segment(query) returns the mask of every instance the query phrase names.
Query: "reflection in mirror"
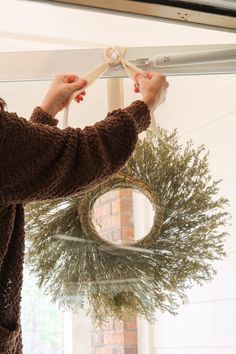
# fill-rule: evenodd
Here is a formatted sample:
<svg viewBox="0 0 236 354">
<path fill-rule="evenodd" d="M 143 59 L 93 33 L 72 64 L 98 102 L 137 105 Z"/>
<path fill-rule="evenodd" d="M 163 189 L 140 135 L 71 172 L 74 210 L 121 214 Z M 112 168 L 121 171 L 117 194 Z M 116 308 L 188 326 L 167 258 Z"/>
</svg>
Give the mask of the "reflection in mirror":
<svg viewBox="0 0 236 354">
<path fill-rule="evenodd" d="M 110 242 L 120 244 L 129 244 L 141 239 L 147 235 L 153 225 L 154 211 L 153 207 L 150 201 L 142 192 L 128 188 L 123 189 L 117 189 L 106 193 L 96 200 L 93 210 L 93 222 L 96 229 L 100 236 Z"/>
</svg>

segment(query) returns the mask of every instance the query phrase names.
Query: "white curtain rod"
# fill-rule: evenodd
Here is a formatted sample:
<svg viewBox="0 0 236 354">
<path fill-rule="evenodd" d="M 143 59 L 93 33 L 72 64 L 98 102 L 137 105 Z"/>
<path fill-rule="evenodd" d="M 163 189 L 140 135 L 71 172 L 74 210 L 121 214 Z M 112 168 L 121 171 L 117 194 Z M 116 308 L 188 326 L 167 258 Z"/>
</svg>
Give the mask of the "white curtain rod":
<svg viewBox="0 0 236 354">
<path fill-rule="evenodd" d="M 148 47 L 133 47 L 127 48 L 125 59 L 144 70 L 164 72 L 167 75 L 206 74 L 236 73 L 236 44 L 222 45 L 176 46 Z M 55 74 L 65 72 L 74 72 L 83 75 L 104 61 L 103 54 L 103 48 L 97 48 L 93 49 L 64 50 L 48 51 L 18 52 L 10 52 L 0 53 L 0 81 L 44 80 L 51 79 Z M 110 69 L 100 77 L 107 78 L 126 77 L 127 74 L 121 65 Z"/>
</svg>

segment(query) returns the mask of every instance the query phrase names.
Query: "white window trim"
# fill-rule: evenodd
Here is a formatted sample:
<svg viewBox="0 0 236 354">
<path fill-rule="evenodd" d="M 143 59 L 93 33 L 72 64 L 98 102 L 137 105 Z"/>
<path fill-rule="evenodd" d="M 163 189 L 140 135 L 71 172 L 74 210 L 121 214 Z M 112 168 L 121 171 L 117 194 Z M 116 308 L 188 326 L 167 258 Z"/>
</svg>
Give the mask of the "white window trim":
<svg viewBox="0 0 236 354">
<path fill-rule="evenodd" d="M 222 44 L 220 45 L 171 46 L 151 47 L 137 47 L 127 48 L 127 52 L 125 58 L 145 70 L 162 72 L 168 75 L 205 74 L 236 73 L 236 44 L 232 44 L 226 45 Z M 103 48 L 97 48 L 95 49 L 57 50 L 49 51 L 13 52 L 0 53 L 0 81 L 48 80 L 58 73 L 69 72 L 77 72 L 82 75 L 90 71 L 103 62 Z M 121 64 L 119 67 L 110 69 L 101 77 L 105 78 L 126 77 L 127 75 Z"/>
</svg>

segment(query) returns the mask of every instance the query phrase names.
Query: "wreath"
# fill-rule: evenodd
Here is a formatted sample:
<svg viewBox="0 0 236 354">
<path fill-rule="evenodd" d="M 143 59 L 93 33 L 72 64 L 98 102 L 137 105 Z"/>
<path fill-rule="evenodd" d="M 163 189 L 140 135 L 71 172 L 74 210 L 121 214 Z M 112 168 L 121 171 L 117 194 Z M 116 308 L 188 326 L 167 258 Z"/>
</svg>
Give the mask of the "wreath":
<svg viewBox="0 0 236 354">
<path fill-rule="evenodd" d="M 201 284 L 212 279 L 215 272 L 212 262 L 224 258 L 223 245 L 226 233 L 222 227 L 228 223 L 229 215 L 225 208 L 228 202 L 225 198 L 218 196 L 219 188 L 219 181 L 213 181 L 209 173 L 208 154 L 203 145 L 195 149 L 191 140 L 184 146 L 179 145 L 177 139 L 177 131 L 169 133 L 161 128 L 161 139 L 157 141 L 151 132 L 147 133 L 146 137 L 138 142 L 134 153 L 124 168 L 108 180 L 92 188 L 89 192 L 57 200 L 29 203 L 26 208 L 26 231 L 28 243 L 28 253 L 27 260 L 32 272 L 37 275 L 39 286 L 43 286 L 54 302 L 58 302 L 63 309 L 75 311 L 86 305 L 91 316 L 101 325 L 110 317 L 126 320 L 130 315 L 139 314 L 151 322 L 157 309 L 175 314 L 179 305 L 187 300 L 186 292 L 194 283 Z M 152 203 L 155 213 L 153 225 L 149 233 L 140 240 L 127 245 L 116 245 L 102 238 L 98 233 L 93 223 L 93 207 L 97 199 L 105 193 L 116 188 L 131 188 L 141 190 Z"/>
</svg>

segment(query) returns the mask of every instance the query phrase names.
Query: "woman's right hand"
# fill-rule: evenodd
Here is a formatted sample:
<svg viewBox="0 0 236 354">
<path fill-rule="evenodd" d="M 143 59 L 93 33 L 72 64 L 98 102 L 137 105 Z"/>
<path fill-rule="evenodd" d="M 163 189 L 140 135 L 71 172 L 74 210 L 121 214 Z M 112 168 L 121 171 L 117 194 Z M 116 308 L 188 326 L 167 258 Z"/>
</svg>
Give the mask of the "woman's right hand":
<svg viewBox="0 0 236 354">
<path fill-rule="evenodd" d="M 85 88 L 87 81 L 79 77 L 75 74 L 59 74 L 54 78 L 48 91 L 41 105 L 42 109 L 53 117 L 55 117 L 57 113 L 66 107 L 69 101 L 71 95 L 76 91 Z M 83 91 L 74 98 L 78 103 L 83 100 L 83 96 L 85 95 L 85 91 Z"/>
<path fill-rule="evenodd" d="M 135 79 L 134 88 L 135 92 L 139 92 L 141 93 L 143 97 L 143 101 L 148 105 L 151 112 L 155 111 L 158 105 L 162 104 L 165 100 L 169 84 L 164 74 L 153 72 L 148 72 L 143 75 L 141 74 L 137 74 Z"/>
</svg>

